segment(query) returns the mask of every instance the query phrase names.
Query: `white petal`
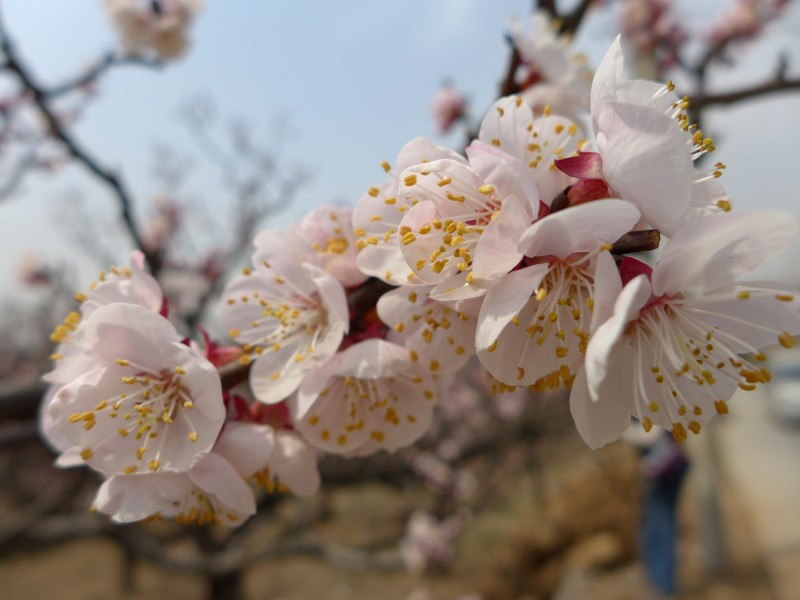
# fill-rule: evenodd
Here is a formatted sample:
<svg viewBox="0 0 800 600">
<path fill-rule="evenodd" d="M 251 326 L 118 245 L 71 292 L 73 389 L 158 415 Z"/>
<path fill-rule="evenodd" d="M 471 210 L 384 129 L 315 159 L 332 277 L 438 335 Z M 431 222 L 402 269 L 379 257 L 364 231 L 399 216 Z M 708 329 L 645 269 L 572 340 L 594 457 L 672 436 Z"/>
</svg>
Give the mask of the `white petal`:
<svg viewBox="0 0 800 600">
<path fill-rule="evenodd" d="M 500 98 L 490 109 L 482 121 L 478 139 L 485 144 L 498 144 L 501 149 L 515 157 L 521 159 L 527 155 L 527 147 L 530 142 L 530 134 L 527 128 L 533 121 L 533 114 L 529 106 L 516 96 Z"/>
<path fill-rule="evenodd" d="M 605 103 L 616 99 L 616 89 L 623 76 L 624 64 L 620 40 L 619 34 L 615 39 L 596 70 L 591 89 L 590 98 L 590 107 L 595 121 L 595 115 L 599 113 Z M 596 122 L 594 126 L 596 133 L 598 129 Z"/>
<path fill-rule="evenodd" d="M 737 212 L 700 219 L 688 224 L 678 231 L 660 257 L 652 276 L 654 294 L 659 295 L 688 291 L 703 291 L 732 283 L 787 247 L 798 232 L 798 221 L 790 215 L 778 212 L 764 211 L 760 212 Z"/>
<path fill-rule="evenodd" d="M 578 373 L 570 394 L 570 411 L 577 429 L 585 443 L 592 449 L 597 449 L 618 439 L 622 433 L 627 429 L 631 422 L 632 406 L 625 394 L 621 393 L 616 397 L 606 397 L 599 401 L 593 401 L 590 396 L 587 385 L 585 372 L 582 370 Z"/>
<path fill-rule="evenodd" d="M 638 276 L 632 280 L 623 288 L 614 305 L 614 314 L 597 328 L 589 342 L 586 353 L 585 366 L 587 385 L 590 394 L 593 400 L 598 401 L 601 387 L 608 376 L 615 352 L 618 352 L 627 324 L 638 317 L 639 311 L 646 303 L 650 297 L 650 284 L 645 276 Z"/>
<path fill-rule="evenodd" d="M 500 209 L 486 228 L 481 236 L 474 254 L 472 268 L 474 284 L 483 287 L 487 287 L 497 278 L 508 273 L 519 263 L 523 256 L 517 249 L 518 243 L 522 235 L 534 218 L 532 210 L 529 204 L 519 201 L 514 195 L 504 199 Z"/>
<path fill-rule="evenodd" d="M 528 257 L 552 255 L 563 259 L 577 252 L 586 252 L 594 250 L 603 243 L 612 243 L 633 227 L 639 219 L 639 212 L 633 204 L 624 201 L 611 199 L 589 202 L 553 213 L 537 221 L 524 232 L 517 247 Z"/>
<path fill-rule="evenodd" d="M 538 213 L 539 203 L 538 191 L 533 173 L 520 159 L 490 145 L 475 141 L 465 150 L 471 166 L 486 183 L 492 185 L 495 189 L 495 195 L 506 200 L 509 196 L 514 196 L 525 205 L 531 215 L 529 220 L 533 220 L 534 215 Z"/>
<path fill-rule="evenodd" d="M 228 422 L 214 446 L 213 451 L 232 465 L 243 478 L 248 478 L 265 468 L 275 445 L 275 433 L 271 426 L 246 423 Z"/>
<path fill-rule="evenodd" d="M 636 204 L 646 221 L 655 228 L 666 229 L 684 212 L 691 198 L 691 189 L 694 179 L 694 168 L 687 145 L 690 136 L 681 130 L 674 120 L 656 110 L 630 104 L 609 102 L 597 116 L 599 126 L 606 139 L 605 148 L 601 148 L 605 177 L 612 189 L 619 193 L 622 198 Z"/>
<path fill-rule="evenodd" d="M 591 326 L 591 332 L 596 331 L 598 327 L 612 316 L 614 308 L 614 304 L 622 289 L 622 283 L 619 272 L 614 259 L 610 252 L 599 252 L 595 260 L 593 306 Z"/>
<path fill-rule="evenodd" d="M 278 431 L 276 435 L 276 445 L 270 461 L 270 466 L 280 481 L 285 485 L 295 494 L 302 497 L 312 496 L 318 491 L 320 484 L 320 477 L 317 465 L 317 453 L 297 435 L 288 432 Z"/>
<path fill-rule="evenodd" d="M 501 279 L 487 294 L 482 305 L 478 322 L 476 336 L 476 347 L 479 351 L 484 350 L 493 344 L 502 331 L 530 299 L 533 293 L 541 283 L 548 271 L 547 265 L 539 264 L 513 271 Z"/>
<path fill-rule="evenodd" d="M 205 456 L 188 474 L 192 482 L 201 489 L 215 496 L 230 511 L 243 515 L 254 515 L 256 510 L 255 498 L 252 490 L 235 468 L 222 457 L 212 452 Z"/>
</svg>

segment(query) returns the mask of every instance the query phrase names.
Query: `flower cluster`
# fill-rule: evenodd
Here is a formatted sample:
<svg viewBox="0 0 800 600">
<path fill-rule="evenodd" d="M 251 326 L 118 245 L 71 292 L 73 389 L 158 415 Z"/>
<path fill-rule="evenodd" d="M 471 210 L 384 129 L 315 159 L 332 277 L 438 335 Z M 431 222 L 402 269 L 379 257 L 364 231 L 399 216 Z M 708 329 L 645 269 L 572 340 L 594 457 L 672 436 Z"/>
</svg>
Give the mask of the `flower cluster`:
<svg viewBox="0 0 800 600">
<path fill-rule="evenodd" d="M 687 117 L 688 102 L 674 93 L 674 85 L 627 79 L 619 39 L 615 41 L 571 114 L 586 105 L 593 135 L 583 137 L 580 123 L 546 105 L 534 110 L 520 97 L 502 97 L 488 110 L 475 140 L 460 154 L 418 137 L 404 145 L 393 164 L 384 161 L 385 180 L 368 189 L 355 207 L 323 205 L 286 231 L 268 230 L 257 235 L 250 263 L 223 291 L 221 319 L 239 349 L 224 349 L 207 340 L 204 347 L 182 338 L 168 321 L 161 291 L 135 254 L 131 268 L 115 270 L 81 299 L 82 305 L 53 334 L 59 346 L 42 423 L 63 464 L 87 463 L 106 477 L 95 506 L 120 521 L 159 516 L 237 524 L 256 509 L 249 481 L 303 495 L 317 490 L 317 453 L 362 456 L 381 450 L 393 452 L 418 440 L 431 426 L 436 405 L 457 373 L 476 356 L 496 393 L 571 388 L 570 408 L 580 436 L 593 448 L 617 439 L 635 416 L 647 430 L 658 424 L 680 440 L 697 432 L 714 413 L 725 413 L 735 389 L 751 390 L 770 379 L 761 348 L 774 343 L 791 346 L 800 330 L 800 313 L 794 291 L 775 284 L 741 281 L 758 264 L 787 246 L 799 228 L 794 219 L 778 213 L 736 213 L 719 182 L 724 164 L 702 169 L 696 161 L 715 148 Z M 561 40 L 550 33 L 529 47 L 517 41 L 533 77 L 572 75 Z M 234 357 L 249 379 L 249 389 L 223 389 L 217 367 Z M 651 263 L 630 255 L 643 250 L 660 250 Z M 575 78 L 559 89 L 578 95 Z"/>
<path fill-rule="evenodd" d="M 255 497 L 247 479 L 303 495 L 314 494 L 319 483 L 315 454 L 284 423 L 269 425 L 256 411 L 227 420 L 231 397 L 224 395 L 217 367 L 226 354 L 208 342 L 204 348 L 181 337 L 166 317 L 167 308 L 158 282 L 145 272 L 143 254 L 135 252 L 130 267 L 114 267 L 86 292 L 77 294 L 81 312 L 71 312 L 51 337 L 59 345 L 52 357 L 57 367 L 44 377 L 51 385 L 42 409 L 41 426 L 44 437 L 61 453 L 57 462 L 62 466 L 89 465 L 106 478 L 96 497 L 95 507 L 121 523 L 159 516 L 190 522 L 220 522 L 236 526 L 255 511 Z"/>
<path fill-rule="evenodd" d="M 111 21 L 118 31 L 121 48 L 125 54 L 166 61 L 178 59 L 183 55 L 189 44 L 187 34 L 194 17 L 201 9 L 200 0 L 106 0 L 106 10 Z"/>
</svg>

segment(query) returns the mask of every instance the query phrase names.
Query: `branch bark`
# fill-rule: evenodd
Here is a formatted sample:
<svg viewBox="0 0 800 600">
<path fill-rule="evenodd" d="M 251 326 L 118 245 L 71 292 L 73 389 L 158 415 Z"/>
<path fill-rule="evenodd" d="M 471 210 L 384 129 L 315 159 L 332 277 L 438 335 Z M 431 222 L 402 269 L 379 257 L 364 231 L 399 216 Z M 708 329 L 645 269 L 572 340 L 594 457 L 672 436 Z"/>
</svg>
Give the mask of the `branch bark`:
<svg viewBox="0 0 800 600">
<path fill-rule="evenodd" d="M 10 39 L 1 20 L 0 22 L 0 49 L 5 57 L 4 69 L 16 77 L 25 92 L 29 94 L 35 106 L 47 125 L 48 131 L 53 138 L 60 143 L 70 156 L 83 165 L 86 169 L 110 188 L 118 202 L 125 227 L 135 246 L 143 251 L 151 271 L 156 275 L 160 267 L 156 257 L 147 251 L 142 241 L 132 210 L 132 200 L 121 178 L 114 172 L 104 167 L 81 146 L 65 129 L 49 105 L 47 92 L 33 78 L 18 56 L 16 49 Z"/>
</svg>

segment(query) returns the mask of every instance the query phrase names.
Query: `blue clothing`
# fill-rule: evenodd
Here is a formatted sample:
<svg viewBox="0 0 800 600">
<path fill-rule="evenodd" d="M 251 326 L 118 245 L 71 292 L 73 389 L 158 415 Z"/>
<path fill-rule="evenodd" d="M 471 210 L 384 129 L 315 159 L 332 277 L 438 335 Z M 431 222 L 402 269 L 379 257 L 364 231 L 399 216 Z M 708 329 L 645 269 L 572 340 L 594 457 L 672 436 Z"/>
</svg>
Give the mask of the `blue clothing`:
<svg viewBox="0 0 800 600">
<path fill-rule="evenodd" d="M 642 526 L 640 534 L 640 547 L 649 580 L 660 593 L 670 596 L 676 594 L 676 582 L 677 508 L 680 489 L 688 468 L 688 463 L 684 462 L 657 477 L 647 478 L 645 484 L 642 513 Z"/>
</svg>

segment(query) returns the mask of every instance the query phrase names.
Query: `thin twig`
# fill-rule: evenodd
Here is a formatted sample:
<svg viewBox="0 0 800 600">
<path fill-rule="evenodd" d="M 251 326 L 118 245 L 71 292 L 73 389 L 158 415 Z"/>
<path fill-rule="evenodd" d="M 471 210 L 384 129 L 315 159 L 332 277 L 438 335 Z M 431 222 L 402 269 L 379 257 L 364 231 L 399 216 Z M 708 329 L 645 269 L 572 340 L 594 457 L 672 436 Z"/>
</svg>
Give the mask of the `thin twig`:
<svg viewBox="0 0 800 600">
<path fill-rule="evenodd" d="M 128 65 L 141 66 L 152 68 L 159 68 L 163 66 L 160 62 L 141 57 L 131 56 L 120 56 L 113 52 L 108 52 L 92 67 L 78 77 L 55 86 L 48 88 L 42 90 L 43 94 L 50 98 L 55 98 L 69 93 L 78 89 L 92 84 L 110 69 L 116 66 L 124 66 Z"/>
<path fill-rule="evenodd" d="M 67 132 L 49 106 L 48 97 L 43 88 L 35 82 L 19 58 L 4 26 L 0 20 L 0 49 L 5 57 L 5 70 L 14 74 L 30 97 L 45 121 L 50 134 L 61 144 L 74 159 L 83 164 L 86 169 L 111 188 L 119 204 L 125 226 L 135 246 L 142 250 L 153 274 L 157 274 L 160 266 L 154 256 L 148 252 L 143 243 L 132 210 L 132 201 L 120 177 L 114 172 L 103 167 Z"/>
</svg>

